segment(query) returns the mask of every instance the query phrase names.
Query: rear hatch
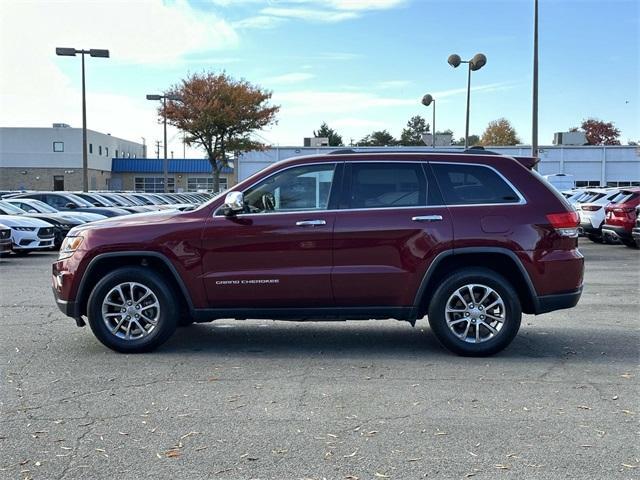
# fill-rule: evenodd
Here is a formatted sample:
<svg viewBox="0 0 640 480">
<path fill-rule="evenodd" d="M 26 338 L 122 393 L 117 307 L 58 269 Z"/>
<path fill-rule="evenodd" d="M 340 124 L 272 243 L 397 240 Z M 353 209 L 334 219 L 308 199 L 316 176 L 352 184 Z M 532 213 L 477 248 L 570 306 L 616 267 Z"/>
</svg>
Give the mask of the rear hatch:
<svg viewBox="0 0 640 480">
<path fill-rule="evenodd" d="M 630 231 L 633 227 L 637 219 L 636 208 L 640 203 L 640 189 L 636 190 L 622 190 L 612 201 L 606 208 L 605 221 L 607 225 L 622 227 Z"/>
</svg>

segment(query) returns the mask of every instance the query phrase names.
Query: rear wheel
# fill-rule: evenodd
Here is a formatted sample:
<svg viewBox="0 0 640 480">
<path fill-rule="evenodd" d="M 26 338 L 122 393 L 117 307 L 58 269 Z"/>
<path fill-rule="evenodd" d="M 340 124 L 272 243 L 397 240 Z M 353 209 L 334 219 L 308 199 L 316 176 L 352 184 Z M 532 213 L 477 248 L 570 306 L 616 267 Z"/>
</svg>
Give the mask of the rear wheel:
<svg viewBox="0 0 640 480">
<path fill-rule="evenodd" d="M 432 329 L 439 340 L 446 348 L 460 355 L 469 356 L 485 356 L 495 354 L 509 345 L 519 330 L 521 319 L 521 305 L 517 294 L 509 282 L 502 276 L 490 270 L 481 268 L 470 268 L 457 271 L 448 276 L 437 289 L 429 305 L 428 319 Z"/>
<path fill-rule="evenodd" d="M 179 312 L 178 303 L 162 277 L 147 268 L 135 267 L 126 267 L 114 271 L 105 276 L 94 288 L 88 300 L 88 316 L 89 324 L 96 337 L 105 345 L 114 350 L 125 353 L 134 353 L 151 351 L 166 341 L 175 331 Z"/>
<path fill-rule="evenodd" d="M 603 239 L 602 236 L 600 236 L 592 234 L 588 234 L 587 237 L 589 240 L 595 243 L 603 243 Z"/>
</svg>

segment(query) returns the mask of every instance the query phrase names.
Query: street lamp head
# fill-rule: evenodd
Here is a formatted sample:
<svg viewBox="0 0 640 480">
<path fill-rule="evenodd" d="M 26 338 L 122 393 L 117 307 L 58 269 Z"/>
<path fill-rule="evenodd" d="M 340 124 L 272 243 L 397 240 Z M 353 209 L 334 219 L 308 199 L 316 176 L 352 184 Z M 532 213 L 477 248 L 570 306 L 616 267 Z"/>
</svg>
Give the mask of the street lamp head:
<svg viewBox="0 0 640 480">
<path fill-rule="evenodd" d="M 88 54 L 92 57 L 109 58 L 109 50 L 103 49 L 90 49 Z"/>
<path fill-rule="evenodd" d="M 470 68 L 472 71 L 476 71 L 480 69 L 485 65 L 486 65 L 487 59 L 485 55 L 481 53 L 477 53 L 470 61 Z"/>
<path fill-rule="evenodd" d="M 448 57 L 448 62 L 453 68 L 457 68 L 462 62 L 461 58 L 458 54 L 453 54 Z"/>
<path fill-rule="evenodd" d="M 435 101 L 431 94 L 428 94 L 424 95 L 421 102 L 423 105 L 428 107 L 431 103 Z"/>
<path fill-rule="evenodd" d="M 147 94 L 146 97 L 147 100 L 161 100 L 162 98 L 162 96 L 161 95 L 153 94 Z"/>
<path fill-rule="evenodd" d="M 56 48 L 56 55 L 61 56 L 75 56 L 76 54 L 76 49 L 74 48 Z"/>
</svg>

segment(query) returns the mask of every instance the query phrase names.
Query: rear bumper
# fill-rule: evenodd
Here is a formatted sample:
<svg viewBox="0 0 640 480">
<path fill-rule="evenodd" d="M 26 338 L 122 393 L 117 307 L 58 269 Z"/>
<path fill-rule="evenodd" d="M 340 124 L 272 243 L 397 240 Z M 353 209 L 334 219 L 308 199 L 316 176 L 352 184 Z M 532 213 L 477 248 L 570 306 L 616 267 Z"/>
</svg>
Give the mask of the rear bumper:
<svg viewBox="0 0 640 480">
<path fill-rule="evenodd" d="M 535 313 L 536 315 L 546 313 L 557 310 L 571 308 L 577 305 L 582 293 L 583 287 L 581 287 L 573 291 L 558 294 L 539 296 L 536 298 Z"/>
<path fill-rule="evenodd" d="M 624 227 L 604 224 L 602 228 L 603 234 L 608 234 L 614 237 L 625 240 L 631 240 L 632 236 L 632 232 Z"/>
<path fill-rule="evenodd" d="M 601 229 L 599 228 L 594 227 L 590 221 L 582 221 L 579 227 L 579 231 L 584 233 L 585 234 L 600 235 L 601 233 Z"/>
</svg>

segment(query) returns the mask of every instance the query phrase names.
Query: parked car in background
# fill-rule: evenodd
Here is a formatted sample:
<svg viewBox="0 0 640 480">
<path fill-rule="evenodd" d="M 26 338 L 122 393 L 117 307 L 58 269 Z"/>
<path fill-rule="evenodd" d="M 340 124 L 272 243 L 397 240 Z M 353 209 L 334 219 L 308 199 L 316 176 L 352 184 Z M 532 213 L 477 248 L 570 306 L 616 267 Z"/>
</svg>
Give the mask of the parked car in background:
<svg viewBox="0 0 640 480">
<path fill-rule="evenodd" d="M 100 214 L 106 217 L 112 217 L 130 214 L 127 210 L 119 208 L 111 207 L 97 207 L 85 200 L 71 193 L 58 191 L 56 192 L 32 192 L 20 194 L 10 197 L 13 198 L 30 198 L 42 201 L 56 209 L 62 211 L 84 212 Z"/>
<path fill-rule="evenodd" d="M 0 215 L 1 223 L 11 229 L 11 234 L 12 248 L 13 252 L 19 255 L 25 255 L 33 251 L 51 249 L 54 245 L 54 227 L 50 223 L 23 215 Z"/>
<path fill-rule="evenodd" d="M 78 220 L 85 222 L 91 222 L 106 219 L 106 216 L 94 213 L 82 212 L 75 210 L 62 212 L 52 207 L 41 201 L 29 198 L 8 198 L 3 200 L 22 209 L 30 213 L 54 213 L 75 221 Z"/>
<path fill-rule="evenodd" d="M 633 237 L 632 232 L 636 225 L 637 217 L 637 208 L 640 204 L 640 187 L 629 187 L 621 190 L 618 195 L 613 198 L 610 204 L 605 207 L 605 220 L 602 229 L 603 235 L 609 235 L 618 240 L 628 247 L 637 248 L 637 245 Z"/>
<path fill-rule="evenodd" d="M 47 222 L 54 226 L 54 247 L 59 247 L 69 231 L 74 227 L 86 223 L 86 222 L 78 220 L 72 220 L 63 216 L 53 213 L 29 213 L 6 201 L 0 199 L 0 219 L 6 215 L 23 215 L 32 218 L 36 218 Z"/>
<path fill-rule="evenodd" d="M 131 202 L 126 201 L 122 199 L 106 193 L 88 192 L 74 192 L 74 194 L 96 206 L 123 209 L 130 213 L 138 213 L 149 212 L 150 210 L 144 207 L 140 207 Z"/>
<path fill-rule="evenodd" d="M 563 190 L 573 189 L 575 186 L 575 181 L 573 175 L 561 173 L 557 173 L 559 174 L 544 175 L 544 178 L 555 188 L 559 191 L 565 191 Z"/>
<path fill-rule="evenodd" d="M 636 213 L 636 220 L 634 228 L 632 230 L 632 237 L 634 240 L 636 244 L 637 248 L 640 248 L 640 206 L 638 206 L 635 211 Z"/>
<path fill-rule="evenodd" d="M 1 223 L 0 224 L 0 256 L 4 256 L 10 252 L 12 247 L 11 234 L 11 229 L 7 226 Z"/>
<path fill-rule="evenodd" d="M 75 228 L 65 240 L 51 273 L 57 306 L 82 327 L 86 319 L 97 338 L 108 347 L 121 352 L 150 351 L 170 338 L 177 325 L 225 318 L 312 319 L 398 319 L 414 323 L 427 314 L 432 330 L 446 348 L 463 355 L 490 355 L 510 344 L 519 329 L 522 313 L 539 314 L 576 305 L 582 292 L 584 258 L 577 249 L 578 215 L 559 193 L 531 170 L 538 159 L 509 157 L 490 152 L 452 153 L 360 153 L 348 150 L 331 154 L 296 158 L 271 165 L 195 210 L 160 212 L 123 217 Z"/>
<path fill-rule="evenodd" d="M 580 198 L 584 196 L 587 189 L 585 188 L 574 188 L 574 189 L 562 191 L 563 195 L 570 204 L 575 205 Z"/>
<path fill-rule="evenodd" d="M 589 240 L 596 242 L 603 242 L 602 227 L 605 217 L 605 207 L 617 196 L 620 191 L 618 188 L 596 188 L 586 190 L 584 194 L 576 201 L 575 207 L 579 214 L 580 218 L 580 229 Z"/>
</svg>

